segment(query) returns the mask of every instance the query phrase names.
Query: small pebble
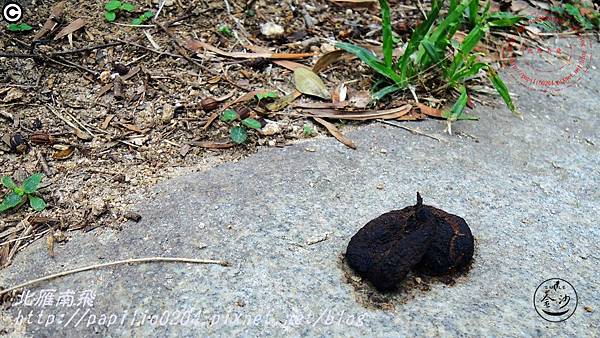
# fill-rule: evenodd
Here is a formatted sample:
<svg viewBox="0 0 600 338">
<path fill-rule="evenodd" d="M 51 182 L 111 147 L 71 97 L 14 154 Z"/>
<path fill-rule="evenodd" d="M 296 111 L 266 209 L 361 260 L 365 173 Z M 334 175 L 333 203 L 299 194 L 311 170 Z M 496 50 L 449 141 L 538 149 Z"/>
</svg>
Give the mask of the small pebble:
<svg viewBox="0 0 600 338">
<path fill-rule="evenodd" d="M 132 221 L 136 222 L 136 223 L 140 221 L 142 217 L 140 214 L 130 211 L 126 212 L 125 212 L 123 216 L 127 219 Z"/>
<path fill-rule="evenodd" d="M 284 28 L 280 25 L 271 22 L 267 22 L 267 23 L 261 25 L 261 32 L 264 36 L 268 38 L 272 38 L 280 36 L 284 34 Z"/>
</svg>

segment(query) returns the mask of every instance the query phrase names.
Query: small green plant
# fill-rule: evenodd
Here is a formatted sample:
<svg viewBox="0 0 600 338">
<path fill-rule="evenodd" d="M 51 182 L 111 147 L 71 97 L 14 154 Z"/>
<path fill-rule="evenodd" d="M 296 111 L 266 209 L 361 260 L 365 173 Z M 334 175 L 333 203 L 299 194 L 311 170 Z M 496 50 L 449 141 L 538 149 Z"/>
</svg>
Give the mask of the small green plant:
<svg viewBox="0 0 600 338">
<path fill-rule="evenodd" d="M 263 100 L 272 99 L 274 100 L 278 98 L 278 93 L 273 91 L 269 91 L 267 92 L 262 92 L 258 93 L 255 95 L 259 103 Z"/>
<path fill-rule="evenodd" d="M 11 191 L 4 199 L 0 205 L 0 213 L 16 208 L 24 203 L 28 200 L 31 207 L 37 211 L 43 211 L 46 207 L 45 201 L 41 198 L 35 195 L 39 185 L 43 177 L 41 173 L 37 173 L 30 176 L 30 177 L 23 181 L 21 185 L 17 185 L 10 176 L 2 176 L 2 185 Z"/>
<path fill-rule="evenodd" d="M 237 144 L 242 144 L 246 142 L 248 138 L 248 134 L 247 129 L 260 130 L 262 127 L 260 122 L 255 119 L 251 118 L 246 118 L 242 120 L 240 125 L 234 126 L 230 129 L 230 137 L 233 142 Z M 239 114 L 233 110 L 227 109 L 222 113 L 221 117 L 221 121 L 229 123 L 236 121 L 240 118 Z"/>
<path fill-rule="evenodd" d="M 308 137 L 306 138 L 313 136 L 315 132 L 313 128 L 308 124 L 304 124 L 303 129 L 303 133 L 304 137 Z"/>
<path fill-rule="evenodd" d="M 562 2 L 557 6 L 550 7 L 551 12 L 555 13 L 562 18 L 563 18 L 572 22 L 576 22 L 579 26 L 585 30 L 592 30 L 595 28 L 600 28 L 600 13 L 594 9 L 593 5 L 590 1 L 584 0 L 574 0 L 567 3 Z"/>
<path fill-rule="evenodd" d="M 224 24 L 221 24 L 218 29 L 218 32 L 225 36 L 226 37 L 230 38 L 233 37 L 233 33 L 231 29 L 228 25 Z"/>
<path fill-rule="evenodd" d="M 480 71 L 485 70 L 492 84 L 499 93 L 510 110 L 516 115 L 520 115 L 516 108 L 504 83 L 489 64 L 477 61 L 479 54 L 474 52 L 474 49 L 491 27 L 509 27 L 525 18 L 504 12 L 489 14 L 491 3 L 489 1 L 480 14 L 479 7 L 479 0 L 451 0 L 447 17 L 440 17 L 443 0 L 433 0 L 427 17 L 413 32 L 399 60 L 395 61 L 393 57 L 394 41 L 391 22 L 391 12 L 387 0 L 379 0 L 381 8 L 383 47 L 383 61 L 369 50 L 353 44 L 340 42 L 336 44 L 337 47 L 355 55 L 387 80 L 373 93 L 375 101 L 395 92 L 407 89 L 411 84 L 419 82 L 417 77 L 432 71 L 441 70 L 444 79 L 449 87 L 459 91 L 462 100 L 463 94 L 467 97 L 465 83 L 477 75 Z M 460 119 L 465 105 L 459 104 L 454 106 L 447 116 L 455 120 Z M 472 28 L 460 43 L 454 38 L 457 31 L 468 24 Z"/>
<path fill-rule="evenodd" d="M 34 28 L 33 27 L 25 23 L 15 24 L 16 23 L 12 23 L 7 26 L 7 29 L 12 32 L 21 32 L 30 31 Z"/>
<path fill-rule="evenodd" d="M 135 11 L 135 5 L 127 2 L 123 3 L 118 0 L 113 0 L 106 2 L 104 7 L 105 11 L 104 15 L 106 20 L 109 22 L 113 22 L 116 20 L 118 12 L 124 12 L 131 13 Z"/>
<path fill-rule="evenodd" d="M 132 24 L 135 25 L 141 25 L 150 20 L 153 18 L 154 14 L 152 11 L 146 11 L 146 12 L 139 16 L 139 17 L 132 20 Z"/>
</svg>

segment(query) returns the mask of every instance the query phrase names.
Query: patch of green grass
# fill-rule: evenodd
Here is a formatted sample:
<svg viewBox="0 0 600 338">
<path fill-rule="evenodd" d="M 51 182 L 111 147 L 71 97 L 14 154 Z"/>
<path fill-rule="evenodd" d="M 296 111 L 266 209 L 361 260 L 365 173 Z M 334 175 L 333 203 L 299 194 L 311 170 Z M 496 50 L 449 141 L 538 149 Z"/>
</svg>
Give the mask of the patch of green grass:
<svg viewBox="0 0 600 338">
<path fill-rule="evenodd" d="M 490 81 L 499 93 L 510 110 L 516 115 L 520 115 L 513 102 L 505 84 L 488 63 L 478 61 L 479 54 L 473 51 L 491 27 L 509 27 L 525 18 L 504 12 L 498 13 L 490 13 L 490 1 L 481 9 L 479 0 L 471 0 L 451 1 L 447 15 L 440 15 L 444 0 L 433 0 L 427 17 L 413 32 L 405 47 L 403 55 L 395 61 L 393 57 L 394 47 L 390 8 L 387 0 L 379 0 L 381 8 L 383 47 L 383 61 L 368 49 L 353 44 L 341 42 L 336 44 L 337 47 L 355 55 L 383 77 L 384 81 L 378 85 L 378 89 L 372 96 L 376 100 L 416 84 L 419 77 L 433 70 L 441 70 L 444 80 L 449 87 L 460 92 L 459 103 L 467 93 L 465 85 L 481 71 L 485 71 Z M 454 106 L 449 114 L 448 119 L 460 120 L 465 105 L 460 104 Z M 459 43 L 454 36 L 459 29 L 468 32 L 465 38 Z"/>
<path fill-rule="evenodd" d="M 5 196 L 0 206 L 0 214 L 16 208 L 20 206 L 28 200 L 30 205 L 35 211 L 42 211 L 46 208 L 46 204 L 44 200 L 36 195 L 36 192 L 43 177 L 39 172 L 30 176 L 19 185 L 16 184 L 11 177 L 7 176 L 2 177 L 2 185 L 11 191 L 8 195 Z"/>
</svg>

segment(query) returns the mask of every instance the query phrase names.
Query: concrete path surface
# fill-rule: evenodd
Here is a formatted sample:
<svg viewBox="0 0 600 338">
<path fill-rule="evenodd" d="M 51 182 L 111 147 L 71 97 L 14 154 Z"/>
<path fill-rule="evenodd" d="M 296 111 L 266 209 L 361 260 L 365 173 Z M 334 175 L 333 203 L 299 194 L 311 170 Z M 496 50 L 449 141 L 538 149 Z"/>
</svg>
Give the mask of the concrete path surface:
<svg viewBox="0 0 600 338">
<path fill-rule="evenodd" d="M 1 312 L 0 332 L 10 335 L 82 337 L 311 336 L 342 337 L 457 336 L 599 337 L 600 327 L 600 228 L 600 132 L 600 73 L 594 66 L 580 83 L 555 95 L 532 91 L 512 81 L 509 85 L 526 117 L 523 121 L 512 116 L 504 106 L 476 108 L 481 121 L 455 123 L 453 136 L 443 134 L 444 122 L 430 121 L 405 125 L 439 137 L 442 142 L 390 126 L 375 123 L 347 134 L 359 147 L 354 152 L 330 138 L 314 140 L 279 149 L 262 150 L 247 159 L 158 184 L 153 199 L 141 203 L 137 210 L 143 217 L 142 222 L 127 224 L 122 232 L 101 229 L 87 234 L 76 233 L 68 244 L 56 247 L 54 259 L 49 256 L 42 240 L 24 250 L 10 267 L 0 271 L 0 285 L 7 287 L 45 275 L 87 265 L 129 258 L 160 256 L 227 260 L 231 266 L 160 263 L 116 266 L 84 272 L 41 283 L 25 290 L 19 304 Z M 381 296 L 356 286 L 357 278 L 349 277 L 340 258 L 351 236 L 369 220 L 387 211 L 413 204 L 418 190 L 427 203 L 464 217 L 470 225 L 477 242 L 472 270 L 452 285 L 409 277 L 411 281 L 397 294 Z M 549 278 L 561 278 L 569 282 L 577 292 L 577 306 L 571 318 L 558 323 L 546 321 L 537 312 L 533 301 L 536 288 Z"/>
</svg>

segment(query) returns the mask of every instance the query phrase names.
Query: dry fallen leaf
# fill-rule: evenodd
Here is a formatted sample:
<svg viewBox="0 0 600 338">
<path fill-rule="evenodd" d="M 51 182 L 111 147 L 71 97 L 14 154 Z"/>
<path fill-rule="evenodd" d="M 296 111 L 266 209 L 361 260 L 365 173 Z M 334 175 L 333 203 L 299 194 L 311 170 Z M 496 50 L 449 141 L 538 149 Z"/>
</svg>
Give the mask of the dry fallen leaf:
<svg viewBox="0 0 600 338">
<path fill-rule="evenodd" d="M 377 5 L 377 0 L 329 0 L 331 1 L 335 4 L 345 7 L 352 8 L 369 8 L 375 6 L 376 3 Z"/>
<path fill-rule="evenodd" d="M 332 118 L 350 120 L 357 120 L 362 121 L 378 119 L 401 119 L 409 113 L 412 108 L 413 107 L 409 104 L 396 108 L 385 110 L 375 110 L 359 112 L 346 112 L 333 109 L 307 109 L 303 111 L 314 117 L 328 118 Z"/>
<path fill-rule="evenodd" d="M 139 133 L 144 133 L 144 131 L 138 127 L 132 124 L 128 124 L 122 123 L 120 125 L 125 128 L 131 131 Z"/>
<path fill-rule="evenodd" d="M 305 68 L 298 68 L 294 70 L 294 79 L 295 85 L 297 90 L 304 94 L 319 97 L 325 99 L 330 99 L 330 94 L 321 78 L 317 74 L 310 70 Z"/>
<path fill-rule="evenodd" d="M 258 58 L 279 59 L 283 60 L 288 59 L 301 59 L 314 56 L 314 53 L 277 53 L 265 52 L 257 53 L 235 52 L 227 52 L 222 50 L 207 43 L 201 41 L 195 40 L 187 40 L 187 46 L 190 50 L 197 51 L 201 49 L 207 50 L 219 55 L 232 58 Z"/>
<path fill-rule="evenodd" d="M 19 100 L 24 96 L 24 92 L 22 90 L 13 87 L 9 89 L 6 95 L 2 101 L 5 103 L 8 103 L 13 102 Z"/>
<path fill-rule="evenodd" d="M 52 233 L 53 232 L 50 232 L 47 237 L 46 240 L 47 247 L 49 256 L 52 257 L 54 257 L 54 237 Z"/>
<path fill-rule="evenodd" d="M 347 88 L 344 83 L 342 83 L 336 87 L 333 91 L 331 97 L 332 97 L 332 101 L 335 106 L 339 106 L 344 105 L 345 102 L 347 97 Z"/>
<path fill-rule="evenodd" d="M 74 151 L 74 148 L 71 146 L 69 146 L 61 150 L 59 150 L 54 153 L 53 152 L 52 158 L 58 160 L 64 160 L 69 158 L 73 155 Z"/>
<path fill-rule="evenodd" d="M 346 51 L 342 50 L 334 50 L 323 55 L 317 62 L 313 67 L 313 71 L 318 74 L 319 73 L 324 69 L 330 65 L 340 60 L 344 55 L 348 54 Z"/>
<path fill-rule="evenodd" d="M 362 90 L 362 91 L 353 92 L 350 96 L 348 100 L 349 103 L 352 107 L 362 109 L 366 108 L 371 102 L 372 101 L 372 97 L 370 92 L 366 90 Z"/>
<path fill-rule="evenodd" d="M 443 112 L 441 110 L 433 108 L 421 103 L 417 103 L 417 106 L 423 114 L 433 117 L 443 118 L 442 117 Z"/>
<path fill-rule="evenodd" d="M 70 24 L 61 30 L 54 38 L 54 40 L 58 40 L 65 36 L 74 32 L 80 29 L 85 26 L 86 22 L 83 19 L 79 18 L 74 21 Z"/>
<path fill-rule="evenodd" d="M 203 148 L 212 149 L 224 149 L 232 147 L 236 145 L 230 142 L 215 142 L 205 141 L 201 141 L 199 142 L 194 142 L 193 145 L 196 146 Z"/>
<path fill-rule="evenodd" d="M 285 60 L 279 60 L 277 61 L 273 61 L 273 63 L 290 70 L 295 70 L 296 68 L 303 67 L 308 69 L 309 67 L 306 66 L 302 64 L 296 62 Z"/>
<path fill-rule="evenodd" d="M 345 145 L 352 149 L 356 149 L 357 148 L 353 141 L 340 132 L 335 125 L 324 120 L 318 117 L 314 117 L 315 120 L 322 125 L 339 141 Z"/>
<path fill-rule="evenodd" d="M 283 109 L 293 102 L 295 100 L 303 94 L 298 91 L 297 90 L 285 96 L 280 98 L 276 101 L 267 105 L 266 108 L 270 111 L 274 112 L 279 111 Z"/>
</svg>

